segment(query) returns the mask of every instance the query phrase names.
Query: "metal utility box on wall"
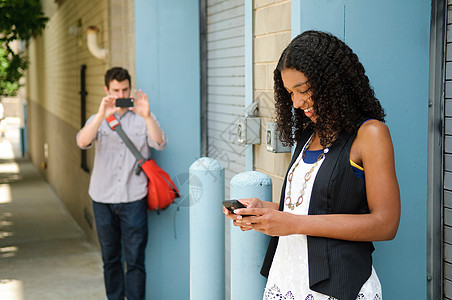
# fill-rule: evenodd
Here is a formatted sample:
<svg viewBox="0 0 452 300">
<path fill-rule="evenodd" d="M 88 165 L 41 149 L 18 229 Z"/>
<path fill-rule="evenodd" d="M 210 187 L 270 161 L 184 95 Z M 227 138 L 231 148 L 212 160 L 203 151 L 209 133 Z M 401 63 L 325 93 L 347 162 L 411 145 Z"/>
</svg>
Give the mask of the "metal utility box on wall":
<svg viewBox="0 0 452 300">
<path fill-rule="evenodd" d="M 240 119 L 237 125 L 237 139 L 238 143 L 243 144 L 260 144 L 260 118 L 254 117 L 245 117 Z"/>
<path fill-rule="evenodd" d="M 277 124 L 272 122 L 268 122 L 266 125 L 266 150 L 270 152 L 277 153 L 284 153 L 291 152 L 291 147 L 289 146 L 283 146 L 279 138 L 279 133 L 277 130 Z"/>
</svg>

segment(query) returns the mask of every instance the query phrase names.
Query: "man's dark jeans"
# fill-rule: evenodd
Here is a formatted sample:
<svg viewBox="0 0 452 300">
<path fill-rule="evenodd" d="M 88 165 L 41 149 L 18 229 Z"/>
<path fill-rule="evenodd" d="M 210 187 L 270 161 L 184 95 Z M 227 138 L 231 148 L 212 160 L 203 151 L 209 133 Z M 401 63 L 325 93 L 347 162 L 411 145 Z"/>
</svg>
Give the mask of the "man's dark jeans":
<svg viewBox="0 0 452 300">
<path fill-rule="evenodd" d="M 108 300 L 123 300 L 125 296 L 129 300 L 138 300 L 145 299 L 145 288 L 146 276 L 144 260 L 148 234 L 147 213 L 147 198 L 129 203 L 113 204 L 106 204 L 93 201 L 93 207 L 95 218 L 99 242 L 101 246 L 102 256 L 104 267 L 104 278 L 107 296 Z M 121 257 L 121 243 L 123 247 L 126 266 L 125 277 Z"/>
</svg>

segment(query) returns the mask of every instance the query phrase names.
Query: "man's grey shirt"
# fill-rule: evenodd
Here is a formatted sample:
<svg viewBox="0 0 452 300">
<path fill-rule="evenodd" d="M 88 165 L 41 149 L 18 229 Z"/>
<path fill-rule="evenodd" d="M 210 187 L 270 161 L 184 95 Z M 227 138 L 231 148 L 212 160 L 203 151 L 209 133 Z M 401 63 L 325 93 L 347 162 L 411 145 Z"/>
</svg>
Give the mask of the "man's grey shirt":
<svg viewBox="0 0 452 300">
<path fill-rule="evenodd" d="M 117 133 L 110 128 L 105 119 L 99 127 L 95 138 L 91 144 L 81 149 L 87 149 L 95 145 L 95 154 L 93 170 L 91 176 L 89 188 L 89 195 L 94 201 L 104 203 L 126 203 L 143 199 L 147 194 L 147 184 L 148 180 L 144 172 L 136 173 L 138 164 L 135 157 L 123 142 Z M 145 158 L 150 158 L 150 147 L 159 150 L 164 149 L 168 141 L 166 134 L 162 130 L 162 136 L 163 142 L 159 144 L 151 138 L 144 119 L 132 111 L 127 111 L 121 116 L 115 113 L 115 117 L 119 120 L 124 131 L 137 148 Z M 91 123 L 95 115 L 92 115 L 85 124 Z M 153 113 L 150 115 L 157 121 Z"/>
</svg>

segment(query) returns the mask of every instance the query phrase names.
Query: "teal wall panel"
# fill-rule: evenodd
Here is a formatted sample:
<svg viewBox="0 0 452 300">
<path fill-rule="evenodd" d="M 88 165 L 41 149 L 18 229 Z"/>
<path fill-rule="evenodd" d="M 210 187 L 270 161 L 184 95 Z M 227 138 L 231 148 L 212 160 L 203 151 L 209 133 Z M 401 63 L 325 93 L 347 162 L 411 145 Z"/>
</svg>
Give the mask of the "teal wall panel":
<svg viewBox="0 0 452 300">
<path fill-rule="evenodd" d="M 368 1 L 294 0 L 291 8 L 298 10 L 291 13 L 296 16 L 292 25 L 293 37 L 303 31 L 313 29 L 327 31 L 343 39 L 358 55 L 365 68 L 372 85 L 387 114 L 387 123 L 390 129 L 394 144 L 397 174 L 401 191 L 402 217 L 397 237 L 392 242 L 375 242 L 374 265 L 382 283 L 384 299 L 417 299 L 425 297 L 426 293 L 427 230 L 427 150 L 429 59 L 430 27 L 430 18 L 431 2 L 426 0 Z"/>
<path fill-rule="evenodd" d="M 188 208 L 188 168 L 200 155 L 200 75 L 199 44 L 199 1 L 167 0 L 135 0 L 136 77 L 137 86 L 143 89 L 149 96 L 151 111 L 155 113 L 162 127 L 168 135 L 169 143 L 164 151 L 153 151 L 152 155 L 160 166 L 168 172 L 179 187 L 182 198 L 160 214 L 153 212 L 149 214 L 149 239 L 146 258 L 147 276 L 147 299 L 189 299 L 189 253 Z"/>
</svg>

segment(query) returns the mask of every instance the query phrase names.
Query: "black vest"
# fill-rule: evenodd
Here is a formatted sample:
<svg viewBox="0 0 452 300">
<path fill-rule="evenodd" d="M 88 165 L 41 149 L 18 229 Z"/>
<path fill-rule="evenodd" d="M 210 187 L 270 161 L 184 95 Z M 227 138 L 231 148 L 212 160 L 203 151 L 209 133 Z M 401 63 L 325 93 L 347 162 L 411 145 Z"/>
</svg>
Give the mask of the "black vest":
<svg viewBox="0 0 452 300">
<path fill-rule="evenodd" d="M 372 242 L 353 242 L 319 237 L 307 236 L 308 245 L 309 285 L 312 290 L 334 297 L 340 300 L 355 300 L 362 286 L 371 275 L 372 267 L 372 259 L 371 254 L 374 249 Z M 349 159 L 350 148 L 356 135 L 342 134 L 329 149 L 316 177 L 314 182 L 308 214 L 312 215 L 329 214 L 364 214 L 369 213 L 366 195 L 365 182 L 354 174 Z M 272 237 L 265 258 L 261 272 L 267 278 L 278 242 L 278 237 Z M 310 130 L 305 130 L 298 142 L 288 170 L 293 164 L 312 133 Z M 282 188 L 279 210 L 283 211 L 284 205 L 285 186 L 287 175 Z"/>
</svg>

